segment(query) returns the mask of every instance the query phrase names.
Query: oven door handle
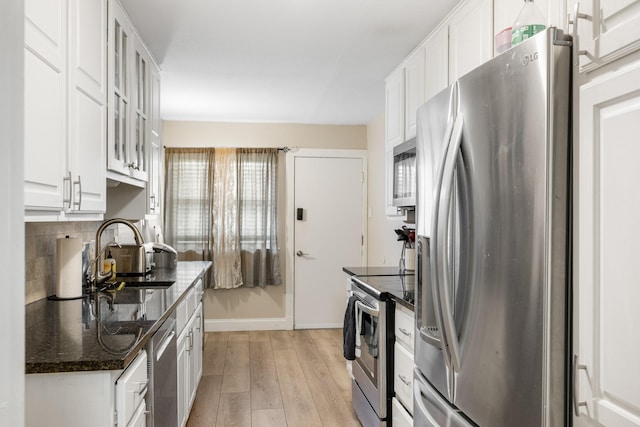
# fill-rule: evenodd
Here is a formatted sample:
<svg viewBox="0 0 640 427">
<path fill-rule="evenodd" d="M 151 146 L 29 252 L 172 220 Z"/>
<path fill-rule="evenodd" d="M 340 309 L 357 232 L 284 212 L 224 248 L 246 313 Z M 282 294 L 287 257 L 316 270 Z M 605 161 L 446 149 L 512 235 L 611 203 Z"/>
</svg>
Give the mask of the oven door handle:
<svg viewBox="0 0 640 427">
<path fill-rule="evenodd" d="M 356 308 L 356 312 L 359 310 L 368 314 L 374 317 L 379 317 L 381 312 L 377 309 L 368 306 L 359 301 L 356 301 L 355 304 Z"/>
</svg>

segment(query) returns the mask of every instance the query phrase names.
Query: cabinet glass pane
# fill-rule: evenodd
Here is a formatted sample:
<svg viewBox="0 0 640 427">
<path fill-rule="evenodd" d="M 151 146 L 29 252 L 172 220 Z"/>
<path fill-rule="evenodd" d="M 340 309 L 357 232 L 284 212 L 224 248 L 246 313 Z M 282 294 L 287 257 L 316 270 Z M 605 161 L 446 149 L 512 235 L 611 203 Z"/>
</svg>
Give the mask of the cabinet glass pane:
<svg viewBox="0 0 640 427">
<path fill-rule="evenodd" d="M 128 51 L 128 38 L 127 34 L 123 32 L 122 35 L 122 46 L 121 50 L 122 52 L 121 59 L 122 85 L 121 89 L 125 96 L 129 96 L 127 75 L 127 71 L 129 68 L 127 59 Z"/>
<path fill-rule="evenodd" d="M 121 28 L 118 22 L 116 20 L 115 25 L 115 32 L 114 55 L 114 88 L 120 88 L 120 78 L 121 74 L 120 70 L 121 64 Z"/>
<path fill-rule="evenodd" d="M 128 103 L 123 100 L 121 107 L 121 136 L 121 147 L 122 153 L 121 160 L 125 162 L 125 163 L 129 163 L 129 157 L 128 152 L 129 148 L 129 141 L 127 129 L 128 129 L 128 124 L 127 120 L 129 113 Z"/>
<path fill-rule="evenodd" d="M 119 95 L 115 93 L 114 112 L 114 157 L 118 160 L 122 160 L 121 151 L 121 139 L 120 116 L 120 104 L 121 100 Z"/>
</svg>

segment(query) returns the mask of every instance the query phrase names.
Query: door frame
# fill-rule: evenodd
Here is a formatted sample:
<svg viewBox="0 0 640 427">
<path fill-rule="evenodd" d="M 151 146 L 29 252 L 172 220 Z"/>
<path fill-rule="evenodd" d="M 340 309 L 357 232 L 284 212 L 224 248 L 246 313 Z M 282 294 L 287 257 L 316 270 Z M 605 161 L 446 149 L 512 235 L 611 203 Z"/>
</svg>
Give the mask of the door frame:
<svg viewBox="0 0 640 427">
<path fill-rule="evenodd" d="M 352 158 L 361 159 L 363 164 L 362 193 L 362 228 L 361 232 L 363 237 L 361 256 L 361 265 L 366 264 L 368 240 L 367 233 L 367 182 L 368 178 L 367 171 L 367 150 L 347 149 L 294 149 L 289 151 L 286 155 L 286 214 L 285 227 L 286 243 L 285 304 L 285 328 L 292 331 L 294 327 L 294 303 L 295 281 L 295 194 L 295 158 Z M 345 277 L 345 302 L 346 298 L 346 275 Z"/>
</svg>

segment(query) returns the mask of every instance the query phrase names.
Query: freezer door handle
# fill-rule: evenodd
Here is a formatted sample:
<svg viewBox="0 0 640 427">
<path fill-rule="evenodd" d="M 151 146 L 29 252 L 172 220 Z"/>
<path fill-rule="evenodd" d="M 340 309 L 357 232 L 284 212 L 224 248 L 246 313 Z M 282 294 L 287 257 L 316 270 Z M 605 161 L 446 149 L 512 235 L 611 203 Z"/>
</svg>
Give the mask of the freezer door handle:
<svg viewBox="0 0 640 427">
<path fill-rule="evenodd" d="M 424 399 L 429 400 L 429 396 L 424 393 L 422 387 L 422 382 L 418 378 L 414 378 L 413 384 L 414 400 L 414 406 L 417 406 L 417 411 L 414 411 L 414 418 L 421 418 L 428 423 L 423 426 L 426 427 L 440 427 L 439 423 L 436 421 L 430 413 L 424 402 Z"/>
<path fill-rule="evenodd" d="M 460 111 L 456 117 L 451 138 L 444 165 L 442 176 L 442 188 L 440 192 L 438 204 L 437 245 L 437 261 L 435 265 L 438 291 L 444 331 L 445 341 L 448 347 L 452 365 L 455 371 L 460 371 L 460 352 L 455 322 L 453 317 L 450 290 L 453 277 L 453 266 L 447 262 L 448 244 L 449 240 L 448 235 L 449 226 L 452 215 L 451 210 L 456 164 L 459 150 L 462 142 L 463 117 Z"/>
</svg>

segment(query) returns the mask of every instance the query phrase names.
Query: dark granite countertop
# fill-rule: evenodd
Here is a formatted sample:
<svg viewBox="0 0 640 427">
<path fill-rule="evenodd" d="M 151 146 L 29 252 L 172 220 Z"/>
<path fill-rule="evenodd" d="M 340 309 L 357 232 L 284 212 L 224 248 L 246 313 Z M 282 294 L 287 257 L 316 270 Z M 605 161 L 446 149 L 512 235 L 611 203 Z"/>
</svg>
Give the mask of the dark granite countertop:
<svg viewBox="0 0 640 427">
<path fill-rule="evenodd" d="M 186 292 L 211 266 L 211 262 L 194 261 L 190 262 L 179 262 L 176 269 L 156 269 L 144 278 L 145 283 L 157 286 L 147 287 L 141 283 L 126 285 L 122 289 L 85 296 L 81 299 L 58 301 L 43 299 L 27 305 L 25 309 L 26 318 L 25 351 L 26 373 L 44 373 L 124 369 L 145 345 L 153 334 L 175 308 Z M 131 278 L 120 278 L 131 282 L 136 280 Z"/>
<path fill-rule="evenodd" d="M 398 304 L 402 305 L 412 311 L 414 310 L 415 278 L 413 271 L 406 271 L 402 274 L 397 267 L 343 267 L 343 271 L 353 277 L 357 277 L 360 281 L 364 283 L 365 290 L 378 298 L 393 298 Z"/>
</svg>

